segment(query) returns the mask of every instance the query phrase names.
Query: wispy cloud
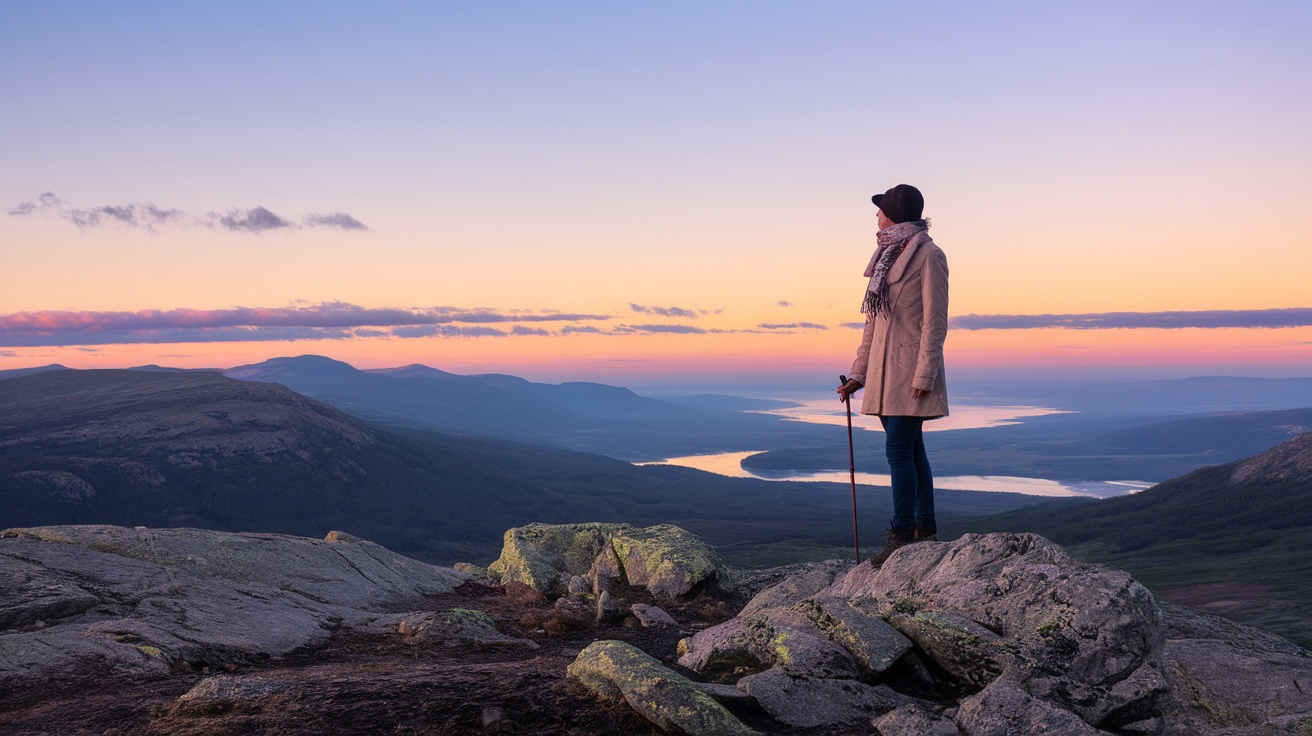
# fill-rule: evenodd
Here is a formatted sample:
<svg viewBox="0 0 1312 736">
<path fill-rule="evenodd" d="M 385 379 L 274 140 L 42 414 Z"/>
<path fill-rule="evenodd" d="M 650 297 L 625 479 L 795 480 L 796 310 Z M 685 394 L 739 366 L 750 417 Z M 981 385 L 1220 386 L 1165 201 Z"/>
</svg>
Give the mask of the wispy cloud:
<svg viewBox="0 0 1312 736">
<path fill-rule="evenodd" d="M 256 233 L 276 229 L 294 227 L 293 223 L 277 215 L 265 208 L 258 206 L 250 209 L 233 209 L 222 215 L 215 213 L 210 213 L 210 219 L 223 228 L 229 230 L 251 232 Z"/>
<path fill-rule="evenodd" d="M 809 329 L 828 330 L 827 326 L 811 322 L 796 322 L 794 323 L 785 323 L 781 324 L 775 323 L 763 323 L 758 325 L 759 328 L 766 330 L 790 330 Z"/>
<path fill-rule="evenodd" d="M 1312 308 L 1287 308 L 1285 309 L 1137 312 L 1120 312 L 1072 314 L 1014 315 L 963 315 L 950 319 L 951 327 L 967 330 L 1059 328 L 1068 329 L 1169 329 L 1192 328 L 1212 329 L 1227 328 L 1276 328 L 1312 326 Z"/>
<path fill-rule="evenodd" d="M 790 301 L 784 300 L 780 300 L 776 303 L 779 307 L 788 308 L 794 305 Z"/>
<path fill-rule="evenodd" d="M 302 221 L 305 226 L 315 228 L 320 227 L 337 228 L 345 230 L 368 230 L 367 226 L 345 212 L 334 212 L 325 215 L 317 213 L 305 216 Z"/>
<path fill-rule="evenodd" d="M 350 231 L 365 231 L 370 229 L 352 216 L 341 211 L 325 214 L 313 213 L 301 219 L 301 225 L 262 206 L 247 208 L 231 208 L 222 213 L 209 211 L 203 215 L 193 215 L 178 209 L 159 207 L 152 203 L 131 203 L 120 205 L 100 205 L 89 207 L 77 207 L 61 199 L 52 192 L 47 192 L 31 200 L 20 203 L 8 209 L 8 215 L 22 217 L 37 215 L 51 215 L 59 217 L 82 229 L 92 229 L 104 227 L 121 227 L 142 229 L 153 231 L 165 226 L 184 228 L 206 228 L 253 233 L 279 229 L 312 228 L 333 228 Z"/>
<path fill-rule="evenodd" d="M 0 357 L 16 358 L 20 354 L 14 351 L 4 350 L 0 350 Z"/>
<path fill-rule="evenodd" d="M 840 324 L 840 327 L 851 329 L 864 329 L 866 322 L 845 322 Z"/>
<path fill-rule="evenodd" d="M 696 318 L 699 311 L 702 315 L 708 313 L 704 310 L 692 310 L 678 307 L 663 307 L 647 306 L 630 303 L 629 306 L 632 311 L 643 314 L 652 314 L 667 317 Z"/>
<path fill-rule="evenodd" d="M 26 312 L 0 315 L 0 346 L 11 347 L 146 343 L 256 341 L 385 337 L 408 338 L 438 336 L 457 337 L 541 334 L 525 327 L 516 332 L 519 323 L 572 323 L 611 320 L 612 316 L 580 313 L 508 312 L 448 307 L 400 309 L 369 309 L 346 303 L 336 302 L 317 305 L 280 308 L 261 308 L 145 310 L 134 312 L 72 312 L 60 311 Z M 485 326 L 496 323 L 506 323 L 511 331 Z"/>
<path fill-rule="evenodd" d="M 653 334 L 708 334 L 708 330 L 690 325 L 679 325 L 645 324 L 643 325 L 621 325 L 611 329 L 611 334 L 630 334 L 634 333 Z"/>
</svg>

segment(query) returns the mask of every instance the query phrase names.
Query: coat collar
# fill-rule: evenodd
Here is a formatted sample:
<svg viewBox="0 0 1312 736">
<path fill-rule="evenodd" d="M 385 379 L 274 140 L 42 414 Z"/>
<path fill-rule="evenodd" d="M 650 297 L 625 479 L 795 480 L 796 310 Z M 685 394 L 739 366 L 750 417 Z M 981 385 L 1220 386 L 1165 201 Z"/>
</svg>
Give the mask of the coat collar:
<svg viewBox="0 0 1312 736">
<path fill-rule="evenodd" d="M 922 230 L 911 238 L 889 271 L 888 281 L 891 283 L 900 281 L 908 265 L 913 259 L 922 244 L 930 239 L 926 231 Z"/>
</svg>

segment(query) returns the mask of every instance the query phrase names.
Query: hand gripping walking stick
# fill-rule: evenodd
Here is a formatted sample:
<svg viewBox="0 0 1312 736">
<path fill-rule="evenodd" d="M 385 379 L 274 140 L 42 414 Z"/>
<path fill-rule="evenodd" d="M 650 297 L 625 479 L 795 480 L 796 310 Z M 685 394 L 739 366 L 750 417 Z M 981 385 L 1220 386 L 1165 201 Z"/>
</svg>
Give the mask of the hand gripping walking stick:
<svg viewBox="0 0 1312 736">
<path fill-rule="evenodd" d="M 856 565 L 861 563 L 860 555 L 857 516 L 856 491 L 852 422 L 850 403 L 850 395 L 844 395 L 843 400 L 846 406 L 847 432 L 849 455 L 849 468 L 851 484 L 853 530 Z M 849 379 L 844 375 L 840 375 L 840 385 L 845 385 Z"/>
</svg>

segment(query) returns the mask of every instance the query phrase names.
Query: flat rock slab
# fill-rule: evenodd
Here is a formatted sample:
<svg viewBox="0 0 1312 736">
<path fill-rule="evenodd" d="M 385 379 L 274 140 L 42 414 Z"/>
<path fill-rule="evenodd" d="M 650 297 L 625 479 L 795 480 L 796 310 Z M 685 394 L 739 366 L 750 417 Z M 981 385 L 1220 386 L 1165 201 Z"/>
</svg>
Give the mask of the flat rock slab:
<svg viewBox="0 0 1312 736">
<path fill-rule="evenodd" d="M 969 736 L 999 736 L 1040 735 L 1063 736 L 1107 736 L 1107 732 L 1094 728 L 1073 713 L 1031 696 L 1008 678 L 999 678 L 982 691 L 961 702 L 955 724 Z"/>
<path fill-rule="evenodd" d="M 64 526 L 0 531 L 0 568 L 6 572 L 4 598 L 0 600 L 0 686 L 19 686 L 23 680 L 74 672 L 92 663 L 141 674 L 160 674 L 182 666 L 239 663 L 275 656 L 324 642 L 335 628 L 368 625 L 386 610 L 434 594 L 450 592 L 469 576 L 400 556 L 377 545 L 342 534 L 336 542 L 270 534 L 242 534 L 186 529 L 132 529 L 108 526 Z"/>
<path fill-rule="evenodd" d="M 567 669 L 568 676 L 581 682 L 600 697 L 624 700 L 637 712 L 664 730 L 684 734 L 712 734 L 728 736 L 745 736 L 755 733 L 739 721 L 716 700 L 698 688 L 693 682 L 664 666 L 657 660 L 625 642 L 607 640 L 595 642 L 584 649 Z"/>
<path fill-rule="evenodd" d="M 893 710 L 875 719 L 872 724 L 877 728 L 881 736 L 961 736 L 961 732 L 952 721 L 921 706 L 909 705 Z"/>
<path fill-rule="evenodd" d="M 915 701 L 884 686 L 871 686 L 855 680 L 793 677 L 779 667 L 745 678 L 737 686 L 755 699 L 759 705 L 775 719 L 790 726 L 809 728 L 865 721 L 898 707 Z"/>
<path fill-rule="evenodd" d="M 779 667 L 796 677 L 855 678 L 862 675 L 861 666 L 846 649 L 830 640 L 806 616 L 793 608 L 772 608 L 753 616 L 737 618 L 698 633 L 679 643 L 679 664 L 695 671 L 707 679 L 716 682 L 736 682 L 744 676 Z"/>
<path fill-rule="evenodd" d="M 678 628 L 679 624 L 669 613 L 659 607 L 643 604 L 633 604 L 630 609 L 644 628 Z"/>
</svg>

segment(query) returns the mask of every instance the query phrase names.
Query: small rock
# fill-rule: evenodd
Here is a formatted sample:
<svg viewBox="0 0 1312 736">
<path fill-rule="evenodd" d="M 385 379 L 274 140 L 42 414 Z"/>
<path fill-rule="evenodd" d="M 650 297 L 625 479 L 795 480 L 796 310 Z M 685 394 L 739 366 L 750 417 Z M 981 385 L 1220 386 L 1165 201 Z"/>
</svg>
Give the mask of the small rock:
<svg viewBox="0 0 1312 736">
<path fill-rule="evenodd" d="M 570 578 L 567 587 L 568 595 L 575 596 L 582 595 L 588 591 L 588 582 L 581 575 L 575 575 Z"/>
<path fill-rule="evenodd" d="M 522 605 L 531 605 L 545 603 L 548 599 L 543 593 L 525 583 L 516 580 L 512 580 L 503 584 L 503 589 L 508 599 L 513 602 Z"/>
<path fill-rule="evenodd" d="M 471 576 L 480 582 L 501 582 L 492 576 L 488 569 L 472 563 L 464 562 L 459 562 L 452 566 L 454 570 Z"/>
<path fill-rule="evenodd" d="M 493 706 L 487 706 L 482 709 L 481 718 L 481 725 L 485 728 L 504 719 L 505 714 L 502 708 Z"/>
<path fill-rule="evenodd" d="M 226 710 L 239 707 L 250 708 L 260 701 L 290 689 L 288 683 L 260 677 L 246 677 L 226 675 L 219 675 L 204 678 L 177 699 L 177 710 L 184 712 L 203 712 L 219 710 Z"/>
<path fill-rule="evenodd" d="M 715 734 L 721 736 L 747 736 L 754 733 L 711 697 L 697 688 L 695 684 L 631 645 L 617 641 L 597 641 L 585 648 L 567 669 L 568 676 L 581 682 L 601 698 L 623 699 L 641 715 L 664 730 L 687 734 Z"/>
<path fill-rule="evenodd" d="M 644 628 L 658 628 L 662 627 L 677 628 L 679 623 L 664 610 L 658 607 L 644 604 L 633 604 L 630 608 Z"/>
<path fill-rule="evenodd" d="M 334 530 L 329 532 L 325 537 L 326 541 L 342 543 L 350 543 L 357 544 L 364 541 L 360 538 L 348 533 Z"/>
<path fill-rule="evenodd" d="M 597 597 L 595 619 L 598 624 L 602 624 L 619 620 L 623 616 L 620 608 L 608 591 L 604 591 Z"/>
</svg>

